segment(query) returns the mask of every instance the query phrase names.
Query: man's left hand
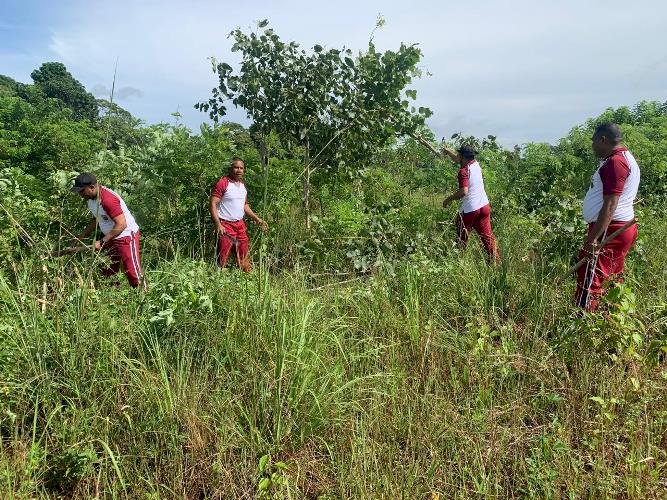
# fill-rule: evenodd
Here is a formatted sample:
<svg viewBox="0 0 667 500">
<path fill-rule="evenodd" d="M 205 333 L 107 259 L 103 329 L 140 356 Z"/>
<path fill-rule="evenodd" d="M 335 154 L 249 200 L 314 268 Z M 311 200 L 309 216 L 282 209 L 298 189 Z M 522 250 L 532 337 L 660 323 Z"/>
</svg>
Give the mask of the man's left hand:
<svg viewBox="0 0 667 500">
<path fill-rule="evenodd" d="M 267 223 L 263 220 L 261 218 L 254 222 L 256 222 L 256 224 L 261 226 L 261 230 L 265 232 L 268 231 L 269 228 Z"/>
<path fill-rule="evenodd" d="M 103 242 L 100 240 L 96 240 L 94 244 L 94 246 L 95 250 L 99 251 L 101 250 L 103 246 Z"/>
<path fill-rule="evenodd" d="M 600 252 L 600 248 L 598 244 L 594 241 L 585 240 L 582 249 L 585 254 L 585 258 L 591 260 L 595 258 Z"/>
</svg>

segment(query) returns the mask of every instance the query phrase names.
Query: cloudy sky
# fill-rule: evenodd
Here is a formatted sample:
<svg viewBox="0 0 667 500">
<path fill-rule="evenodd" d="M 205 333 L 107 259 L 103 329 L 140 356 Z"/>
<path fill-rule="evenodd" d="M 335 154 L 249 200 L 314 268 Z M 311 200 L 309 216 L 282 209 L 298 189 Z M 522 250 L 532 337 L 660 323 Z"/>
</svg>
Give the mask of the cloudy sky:
<svg viewBox="0 0 667 500">
<path fill-rule="evenodd" d="M 457 131 L 478 135 L 495 134 L 507 146 L 533 141 L 555 142 L 573 126 L 611 106 L 632 105 L 643 99 L 667 101 L 667 0 L 578 0 L 453 1 L 445 0 L 319 2 L 315 0 L 233 2 L 225 0 L 155 1 L 70 1 L 2 0 L 0 15 L 0 73 L 28 83 L 31 71 L 46 61 L 62 61 L 79 81 L 99 96 L 109 95 L 116 59 L 118 63 L 116 98 L 119 104 L 149 123 L 174 120 L 170 113 L 180 111 L 184 123 L 196 130 L 206 116 L 192 108 L 195 102 L 208 98 L 216 81 L 208 57 L 234 62 L 227 34 L 236 27 L 247 28 L 267 17 L 278 34 L 285 40 L 295 40 L 307 47 L 317 44 L 363 49 L 380 13 L 387 23 L 374 37 L 380 49 L 397 48 L 401 42 L 418 43 L 424 53 L 421 65 L 425 76 L 415 83 L 419 103 L 435 111 L 428 123 L 438 136 L 448 136 Z M 243 111 L 231 110 L 229 119 L 246 123 Z"/>
</svg>

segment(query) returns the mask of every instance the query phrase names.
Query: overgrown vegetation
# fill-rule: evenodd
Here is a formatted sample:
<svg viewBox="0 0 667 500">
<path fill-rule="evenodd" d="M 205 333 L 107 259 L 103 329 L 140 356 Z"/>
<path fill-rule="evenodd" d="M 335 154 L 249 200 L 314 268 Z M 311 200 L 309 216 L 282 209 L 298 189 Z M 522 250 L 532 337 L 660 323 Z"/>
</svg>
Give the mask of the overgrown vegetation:
<svg viewBox="0 0 667 500">
<path fill-rule="evenodd" d="M 455 183 L 455 167 L 430 155 L 412 139 L 379 141 L 355 168 L 334 154 L 323 155 L 304 207 L 304 144 L 281 130 L 225 123 L 203 127 L 196 134 L 181 125 L 144 125 L 114 104 L 92 100 L 62 65 L 49 63 L 34 73 L 34 86 L 0 77 L 0 470 L 2 497 L 258 498 L 456 498 L 483 497 L 574 498 L 658 498 L 664 494 L 667 459 L 667 261 L 664 207 L 667 202 L 667 105 L 649 102 L 609 111 L 574 129 L 556 145 L 528 144 L 508 152 L 489 137 L 478 143 L 503 263 L 489 267 L 476 240 L 466 252 L 453 246 L 452 212 L 439 209 L 443 193 Z M 589 147 L 591 130 L 598 120 L 619 121 L 642 168 L 639 240 L 628 261 L 626 281 L 607 295 L 604 315 L 580 315 L 572 308 L 573 280 L 562 276 L 583 236 L 579 204 L 596 164 Z M 96 172 L 103 183 L 120 192 L 141 225 L 144 265 L 151 288 L 147 294 L 108 286 L 94 271 L 101 257 L 89 254 L 57 259 L 46 258 L 54 245 L 65 244 L 87 218 L 80 200 L 67 191 L 73 177 L 84 169 Z M 251 233 L 252 274 L 214 267 L 213 234 L 206 207 L 209 188 L 235 154 L 245 158 L 251 202 L 273 227 L 269 234 Z M 387 54 L 332 54 L 319 47 L 311 55 L 352 69 L 384 60 Z M 449 142 L 474 140 L 456 135 Z"/>
</svg>

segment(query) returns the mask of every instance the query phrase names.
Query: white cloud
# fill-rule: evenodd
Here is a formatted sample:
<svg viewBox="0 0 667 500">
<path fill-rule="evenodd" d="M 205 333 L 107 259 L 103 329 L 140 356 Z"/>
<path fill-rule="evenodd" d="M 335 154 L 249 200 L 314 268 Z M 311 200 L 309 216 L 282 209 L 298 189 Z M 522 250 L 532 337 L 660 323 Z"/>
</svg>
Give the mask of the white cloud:
<svg viewBox="0 0 667 500">
<path fill-rule="evenodd" d="M 667 14 L 667 2 L 650 0 L 629 4 L 614 0 L 582 2 L 571 0 L 552 2 L 521 0 L 510 2 L 475 0 L 464 4 L 452 1 L 378 2 L 356 2 L 320 3 L 302 0 L 275 2 L 265 0 L 247 4 L 227 1 L 157 2 L 77 2 L 61 8 L 48 30 L 53 34 L 48 49 L 44 48 L 43 60 L 59 59 L 89 88 L 101 82 L 109 88 L 118 57 L 117 86 L 143 90 L 144 98 L 127 100 L 125 107 L 147 121 L 172 120 L 169 114 L 179 108 L 185 122 L 194 128 L 207 117 L 191 108 L 195 102 L 208 98 L 215 81 L 207 56 L 234 62 L 227 34 L 237 26 L 248 27 L 266 17 L 283 39 L 296 40 L 306 47 L 316 44 L 364 48 L 379 11 L 387 21 L 386 26 L 375 33 L 375 41 L 380 49 L 396 48 L 402 42 L 419 43 L 424 55 L 421 66 L 433 75 L 413 84 L 419 92 L 419 105 L 429 106 L 435 113 L 429 122 L 438 136 L 448 136 L 459 130 L 477 135 L 496 134 L 506 144 L 536 140 L 555 141 L 576 124 L 610 106 L 633 104 L 642 99 L 666 100 L 667 58 L 663 55 L 667 40 L 662 24 Z M 230 109 L 230 120 L 243 120 L 244 112 Z"/>
<path fill-rule="evenodd" d="M 117 100 L 124 100 L 133 97 L 142 97 L 144 94 L 142 90 L 137 88 L 127 86 L 116 89 L 114 89 L 113 98 Z M 96 84 L 90 91 L 93 95 L 99 98 L 109 99 L 111 96 L 111 89 L 102 84 Z"/>
</svg>

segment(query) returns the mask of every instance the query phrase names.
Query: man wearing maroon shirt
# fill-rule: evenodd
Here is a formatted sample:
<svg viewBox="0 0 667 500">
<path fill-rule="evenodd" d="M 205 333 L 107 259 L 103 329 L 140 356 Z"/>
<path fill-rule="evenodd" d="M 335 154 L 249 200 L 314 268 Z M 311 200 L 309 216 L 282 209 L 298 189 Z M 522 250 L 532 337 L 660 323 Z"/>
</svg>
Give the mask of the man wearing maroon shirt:
<svg viewBox="0 0 667 500">
<path fill-rule="evenodd" d="M 78 238 L 79 240 L 89 237 L 99 225 L 102 236 L 94 242 L 94 250 L 102 250 L 111 258 L 111 265 L 102 271 L 105 276 L 113 276 L 119 272 L 122 262 L 129 285 L 137 288 L 141 282 L 145 292 L 147 288 L 140 263 L 139 227 L 124 201 L 116 192 L 99 184 L 95 176 L 90 173 L 83 173 L 76 177 L 71 191 L 77 193 L 85 200 L 93 218 Z"/>
<path fill-rule="evenodd" d="M 209 202 L 210 213 L 218 231 L 217 260 L 220 267 L 225 267 L 231 248 L 236 245 L 236 253 L 237 265 L 246 272 L 250 270 L 248 259 L 248 240 L 245 224 L 243 220 L 244 215 L 248 216 L 266 232 L 268 225 L 252 211 L 247 200 L 247 190 L 243 181 L 245 166 L 242 159 L 235 157 L 231 161 L 228 173 L 217 181 L 213 188 Z"/>
<path fill-rule="evenodd" d="M 491 225 L 491 210 L 488 198 L 485 192 L 481 168 L 475 158 L 477 154 L 472 147 L 464 145 L 455 152 L 447 148 L 442 150 L 453 161 L 460 165 L 458 176 L 459 189 L 446 198 L 443 202 L 443 208 L 449 205 L 452 201 L 461 199 L 461 206 L 455 220 L 458 241 L 461 246 L 466 246 L 469 232 L 473 227 L 479 236 L 491 262 L 499 262 L 499 256 L 495 239 Z"/>
<path fill-rule="evenodd" d="M 602 248 L 599 247 L 599 242 L 612 233 L 634 219 L 633 203 L 636 197 L 640 181 L 640 169 L 634 157 L 625 147 L 621 146 L 622 134 L 618 125 L 613 123 L 605 123 L 597 126 L 592 138 L 592 149 L 600 161 L 599 167 L 592 176 L 591 184 L 583 203 L 583 216 L 588 224 L 588 232 L 579 255 L 580 259 L 587 258 L 586 266 L 579 267 L 575 300 L 577 305 L 590 311 L 596 310 L 601 296 L 604 292 L 603 283 L 609 278 L 616 278 L 623 272 L 625 258 L 637 237 L 637 225 L 633 224 Z"/>
</svg>

